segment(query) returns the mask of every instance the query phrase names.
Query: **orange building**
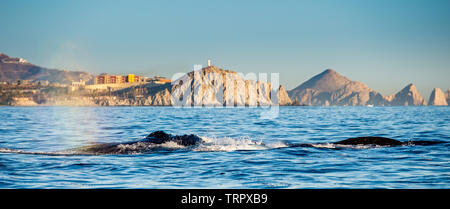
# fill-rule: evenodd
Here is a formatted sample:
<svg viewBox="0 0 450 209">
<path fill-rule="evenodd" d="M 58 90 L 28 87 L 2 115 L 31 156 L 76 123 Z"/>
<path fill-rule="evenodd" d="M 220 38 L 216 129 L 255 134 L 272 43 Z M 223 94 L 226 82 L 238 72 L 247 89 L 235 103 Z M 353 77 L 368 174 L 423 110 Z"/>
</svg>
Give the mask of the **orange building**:
<svg viewBox="0 0 450 209">
<path fill-rule="evenodd" d="M 100 75 L 95 77 L 94 82 L 94 84 L 107 84 L 108 82 L 108 77 L 110 77 L 106 74 L 102 74 Z"/>
<path fill-rule="evenodd" d="M 124 83 L 123 80 L 122 76 L 123 77 L 124 76 L 116 75 L 112 75 L 110 76 L 109 77 L 109 83 Z"/>
<path fill-rule="evenodd" d="M 145 78 L 142 76 L 135 76 L 134 78 L 134 82 L 145 82 Z"/>
<path fill-rule="evenodd" d="M 132 74 L 128 74 L 127 76 L 116 75 L 100 74 L 99 76 L 95 76 L 94 80 L 94 84 L 111 84 L 126 83 L 145 82 L 145 77 Z"/>
</svg>

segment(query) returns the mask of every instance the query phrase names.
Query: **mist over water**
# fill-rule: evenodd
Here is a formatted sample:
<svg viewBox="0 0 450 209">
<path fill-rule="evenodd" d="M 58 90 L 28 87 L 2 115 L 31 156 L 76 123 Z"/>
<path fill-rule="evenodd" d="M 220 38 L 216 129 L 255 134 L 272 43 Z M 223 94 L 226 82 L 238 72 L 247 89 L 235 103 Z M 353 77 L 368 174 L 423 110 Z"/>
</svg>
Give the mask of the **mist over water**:
<svg viewBox="0 0 450 209">
<path fill-rule="evenodd" d="M 278 117 L 272 120 L 259 117 L 267 108 L 183 108 L 161 107 L 0 107 L 0 149 L 37 153 L 32 155 L 15 152 L 0 152 L 0 188 L 450 188 L 450 166 L 449 143 L 426 146 L 371 147 L 346 148 L 326 147 L 286 147 L 290 143 L 319 143 L 334 142 L 352 137 L 365 136 L 382 136 L 404 141 L 413 140 L 450 141 L 450 107 L 280 107 Z M 161 145 L 161 149 L 150 152 L 138 152 L 127 155 L 47 155 L 38 153 L 57 153 L 70 154 L 70 150 L 92 144 L 139 140 L 156 130 L 162 130 L 172 134 L 194 134 L 201 137 L 205 143 L 194 147 L 185 147 L 170 143 Z"/>
</svg>

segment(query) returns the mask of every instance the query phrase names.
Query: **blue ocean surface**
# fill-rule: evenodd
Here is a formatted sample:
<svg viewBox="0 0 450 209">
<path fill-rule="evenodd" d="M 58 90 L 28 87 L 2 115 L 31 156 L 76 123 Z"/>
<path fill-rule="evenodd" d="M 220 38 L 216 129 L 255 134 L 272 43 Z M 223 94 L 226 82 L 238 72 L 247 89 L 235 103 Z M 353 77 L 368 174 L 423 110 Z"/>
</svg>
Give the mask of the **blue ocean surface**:
<svg viewBox="0 0 450 209">
<path fill-rule="evenodd" d="M 185 108 L 163 107 L 0 107 L 0 188 L 405 188 L 450 188 L 450 143 L 445 143 L 428 146 L 359 147 L 344 148 L 328 147 L 288 147 L 288 143 L 327 143 L 360 136 L 382 136 L 402 141 L 421 140 L 450 142 L 450 106 L 438 107 L 280 107 L 278 117 L 269 119 L 261 118 L 261 113 L 268 112 L 269 108 Z M 65 152 L 82 146 L 113 142 L 125 142 L 142 139 L 150 133 L 161 129 L 171 134 L 194 134 L 199 136 L 207 143 L 193 147 L 171 146 L 152 152 L 124 154 L 94 155 L 81 155 Z"/>
</svg>

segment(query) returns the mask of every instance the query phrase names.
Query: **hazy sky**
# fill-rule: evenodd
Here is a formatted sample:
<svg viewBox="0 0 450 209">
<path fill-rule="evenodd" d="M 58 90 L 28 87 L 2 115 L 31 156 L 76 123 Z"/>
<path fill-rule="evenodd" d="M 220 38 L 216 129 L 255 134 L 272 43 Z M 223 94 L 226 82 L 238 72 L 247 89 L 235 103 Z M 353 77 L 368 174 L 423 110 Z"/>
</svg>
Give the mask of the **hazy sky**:
<svg viewBox="0 0 450 209">
<path fill-rule="evenodd" d="M 331 68 L 353 80 L 360 81 L 385 95 L 397 92 L 409 83 L 414 83 L 427 100 L 432 88 L 450 89 L 450 0 L 382 0 L 328 1 L 322 0 L 298 1 L 224 1 L 115 1 L 109 0 L 99 1 L 87 0 L 67 1 L 63 0 L 43 1 L 1 0 L 0 9 L 0 51 L 14 57 L 23 57 L 32 63 L 46 67 L 74 70 L 83 70 L 95 73 L 134 73 L 149 76 L 158 75 L 170 77 L 177 72 L 186 72 L 196 64 L 206 65 L 206 59 L 211 58 L 214 65 L 239 72 L 280 73 L 280 81 L 287 89 L 291 89 L 327 68 Z"/>
</svg>

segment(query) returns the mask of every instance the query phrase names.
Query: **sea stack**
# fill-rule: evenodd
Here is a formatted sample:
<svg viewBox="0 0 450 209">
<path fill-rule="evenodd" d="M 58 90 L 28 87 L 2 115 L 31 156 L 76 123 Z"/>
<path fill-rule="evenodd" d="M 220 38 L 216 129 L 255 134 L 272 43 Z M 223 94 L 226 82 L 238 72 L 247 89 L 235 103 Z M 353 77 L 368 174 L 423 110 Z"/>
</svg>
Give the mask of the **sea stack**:
<svg viewBox="0 0 450 209">
<path fill-rule="evenodd" d="M 450 105 L 450 90 L 447 90 L 445 93 L 446 100 L 448 105 Z"/>
<path fill-rule="evenodd" d="M 428 105 L 439 106 L 447 106 L 448 104 L 446 97 L 446 96 L 442 91 L 440 88 L 434 88 L 432 91 L 432 92 L 429 99 Z"/>
<path fill-rule="evenodd" d="M 396 106 L 422 106 L 426 105 L 426 102 L 421 95 L 417 90 L 414 84 L 410 83 L 412 84 L 409 84 L 399 92 L 394 95 L 392 99 L 391 105 Z"/>
</svg>

